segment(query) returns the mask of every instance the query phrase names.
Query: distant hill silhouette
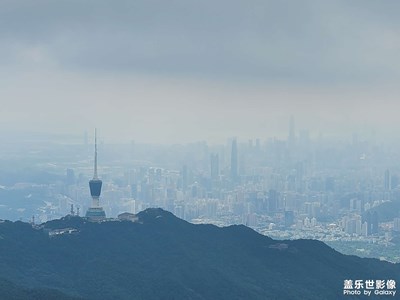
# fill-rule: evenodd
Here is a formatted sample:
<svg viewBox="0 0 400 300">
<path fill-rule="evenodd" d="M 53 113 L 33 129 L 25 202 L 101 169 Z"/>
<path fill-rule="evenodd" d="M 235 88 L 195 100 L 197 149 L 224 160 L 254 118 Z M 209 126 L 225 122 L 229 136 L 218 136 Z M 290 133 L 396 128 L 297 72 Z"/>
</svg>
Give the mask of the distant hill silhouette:
<svg viewBox="0 0 400 300">
<path fill-rule="evenodd" d="M 35 229 L 28 223 L 6 221 L 0 224 L 0 279 L 0 293 L 15 293 L 17 297 L 9 299 L 22 299 L 25 291 L 49 294 L 48 299 L 78 299 L 253 299 L 352 299 L 343 296 L 343 280 L 348 279 L 394 279 L 400 282 L 400 266 L 377 260 L 342 255 L 321 242 L 312 240 L 277 241 L 259 234 L 247 227 L 238 225 L 221 228 L 211 225 L 193 225 L 161 209 L 148 209 L 139 213 L 137 222 L 119 221 L 92 223 L 80 217 L 68 217 L 48 222 Z M 22 287 L 22 296 L 17 296 Z M 353 299 L 362 299 L 359 295 Z"/>
<path fill-rule="evenodd" d="M 378 214 L 379 222 L 386 222 L 393 221 L 394 218 L 399 217 L 400 217 L 400 201 L 388 201 L 383 203 L 378 206 L 374 207 L 369 210 L 367 210 L 371 213 L 372 213 L 376 211 Z"/>
</svg>

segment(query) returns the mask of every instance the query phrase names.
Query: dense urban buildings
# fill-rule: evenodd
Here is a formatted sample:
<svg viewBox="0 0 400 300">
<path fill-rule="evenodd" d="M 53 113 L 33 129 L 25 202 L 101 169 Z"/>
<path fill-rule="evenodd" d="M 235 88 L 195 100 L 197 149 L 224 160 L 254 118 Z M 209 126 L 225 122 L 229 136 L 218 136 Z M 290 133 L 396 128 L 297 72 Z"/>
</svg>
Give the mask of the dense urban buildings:
<svg viewBox="0 0 400 300">
<path fill-rule="evenodd" d="M 42 173 L 34 179 L 22 176 L 12 179 L 3 175 L 1 183 L 3 196 L 8 195 L 14 202 L 4 203 L 0 210 L 2 218 L 29 220 L 39 223 L 75 212 L 70 205 L 81 211 L 87 211 L 86 217 L 99 220 L 107 217 L 114 218 L 123 213 L 135 214 L 149 207 L 161 207 L 190 222 L 197 223 L 211 223 L 222 226 L 233 224 L 244 224 L 270 237 L 286 239 L 311 238 L 321 240 L 342 251 L 359 255 L 372 256 L 394 261 L 400 261 L 399 254 L 394 251 L 400 233 L 399 222 L 400 188 L 399 184 L 400 162 L 395 146 L 363 140 L 354 135 L 350 140 L 326 138 L 321 135 L 313 137 L 303 129 L 297 134 L 292 117 L 287 139 L 276 138 L 245 140 L 230 138 L 225 145 L 210 145 L 204 142 L 181 145 L 146 145 L 132 142 L 118 145 L 95 142 L 94 173 L 93 180 L 89 176 L 93 169 L 93 145 L 87 144 L 87 135 L 82 143 L 38 145 L 42 150 L 38 152 L 32 151 L 29 158 Z M 97 147 L 101 157 L 101 165 L 97 171 Z M 102 191 L 102 206 L 98 201 Z M 86 183 L 90 181 L 90 194 Z"/>
</svg>

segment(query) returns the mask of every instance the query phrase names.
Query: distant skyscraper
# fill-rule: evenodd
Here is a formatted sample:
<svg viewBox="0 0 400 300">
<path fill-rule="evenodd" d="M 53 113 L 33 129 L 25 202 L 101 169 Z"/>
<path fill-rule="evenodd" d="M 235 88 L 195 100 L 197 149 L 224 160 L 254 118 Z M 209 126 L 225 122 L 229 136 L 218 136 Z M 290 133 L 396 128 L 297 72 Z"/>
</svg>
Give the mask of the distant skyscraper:
<svg viewBox="0 0 400 300">
<path fill-rule="evenodd" d="M 95 146 L 94 169 L 94 174 L 93 179 L 89 181 L 90 192 L 91 194 L 92 199 L 92 203 L 91 207 L 87 210 L 86 215 L 86 217 L 93 221 L 99 221 L 104 219 L 105 217 L 105 213 L 103 209 L 100 205 L 99 200 L 101 192 L 102 182 L 98 177 L 97 170 L 97 138 L 96 129 L 95 131 Z"/>
<path fill-rule="evenodd" d="M 289 134 L 288 139 L 289 149 L 292 151 L 295 145 L 296 136 L 295 135 L 295 123 L 294 118 L 292 115 L 290 119 L 289 130 Z"/>
<path fill-rule="evenodd" d="M 371 233 L 374 234 L 378 233 L 379 232 L 379 228 L 378 215 L 377 211 L 374 211 L 372 215 L 371 216 Z"/>
<path fill-rule="evenodd" d="M 182 189 L 183 191 L 187 190 L 188 186 L 188 168 L 185 164 L 182 168 L 181 176 L 182 184 Z"/>
<path fill-rule="evenodd" d="M 400 232 L 400 218 L 394 218 L 394 225 L 393 230 L 399 232 Z"/>
<path fill-rule="evenodd" d="M 391 190 L 391 180 L 390 171 L 388 170 L 386 170 L 384 176 L 384 187 L 385 191 L 387 191 Z"/>
<path fill-rule="evenodd" d="M 258 137 L 256 140 L 256 150 L 259 151 L 260 149 L 260 140 Z"/>
<path fill-rule="evenodd" d="M 285 211 L 284 218 L 285 223 L 285 227 L 288 228 L 292 225 L 294 224 L 294 212 L 292 211 Z"/>
<path fill-rule="evenodd" d="M 232 182 L 237 182 L 238 180 L 238 157 L 237 142 L 235 138 L 232 142 L 231 155 L 231 178 Z"/>
<path fill-rule="evenodd" d="M 370 211 L 367 211 L 364 218 L 364 222 L 366 223 L 367 228 L 366 233 L 367 231 L 367 235 L 371 235 L 372 233 L 371 215 Z"/>
<path fill-rule="evenodd" d="M 211 172 L 211 179 L 214 181 L 218 179 L 219 173 L 219 158 L 218 154 L 211 154 L 210 158 Z"/>
<path fill-rule="evenodd" d="M 279 197 L 277 191 L 273 189 L 271 189 L 270 191 L 269 189 L 268 200 L 268 212 L 276 212 L 278 208 L 278 203 Z"/>
<path fill-rule="evenodd" d="M 67 172 L 66 177 L 66 184 L 69 185 L 74 185 L 76 182 L 75 174 L 73 169 L 67 169 L 66 174 Z"/>
</svg>

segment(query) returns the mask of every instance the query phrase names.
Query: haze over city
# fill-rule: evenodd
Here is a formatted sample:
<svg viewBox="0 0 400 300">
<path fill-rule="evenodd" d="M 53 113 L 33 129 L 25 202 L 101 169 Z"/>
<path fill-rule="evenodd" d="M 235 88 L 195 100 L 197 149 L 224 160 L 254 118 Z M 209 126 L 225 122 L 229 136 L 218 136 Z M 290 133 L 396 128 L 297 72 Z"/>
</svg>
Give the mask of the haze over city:
<svg viewBox="0 0 400 300">
<path fill-rule="evenodd" d="M 13 300 L 28 299 L 64 300 L 91 299 L 200 299 L 204 300 L 281 299 L 359 299 L 396 296 L 400 275 L 400 84 L 400 2 L 385 0 L 218 0 L 0 0 L 0 298 Z"/>
<path fill-rule="evenodd" d="M 294 115 L 299 128 L 308 129 L 312 136 L 323 135 L 350 138 L 353 132 L 374 139 L 399 138 L 396 127 L 400 125 L 397 116 L 399 92 L 399 21 L 396 12 L 400 4 L 392 1 L 301 1 L 190 1 L 114 1 L 56 1 L 2 1 L 0 5 L 0 72 L 1 134 L 15 132 L 66 134 L 79 136 L 97 126 L 104 141 L 167 143 L 182 143 L 203 140 L 215 143 L 232 136 L 243 138 L 287 137 L 289 116 Z"/>
</svg>

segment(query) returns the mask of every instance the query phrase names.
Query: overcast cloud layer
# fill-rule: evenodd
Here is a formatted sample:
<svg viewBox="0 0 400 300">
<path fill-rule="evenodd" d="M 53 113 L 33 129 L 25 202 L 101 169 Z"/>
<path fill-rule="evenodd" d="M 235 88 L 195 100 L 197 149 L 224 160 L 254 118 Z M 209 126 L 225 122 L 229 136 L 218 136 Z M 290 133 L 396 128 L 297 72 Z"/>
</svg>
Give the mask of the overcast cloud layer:
<svg viewBox="0 0 400 300">
<path fill-rule="evenodd" d="M 399 109 L 397 87 L 400 77 L 400 23 L 399 19 L 400 3 L 396 1 L 231 1 L 183 1 L 150 0 L 142 1 L 61 1 L 34 1 L 2 0 L 0 4 L 0 114 L 3 131 L 10 129 L 73 133 L 78 134 L 95 126 L 108 138 L 117 137 L 122 140 L 163 141 L 218 140 L 229 136 L 250 137 L 264 137 L 286 133 L 289 116 L 294 113 L 299 123 L 313 131 L 342 132 L 367 128 L 379 132 L 400 125 L 395 111 Z"/>
</svg>

